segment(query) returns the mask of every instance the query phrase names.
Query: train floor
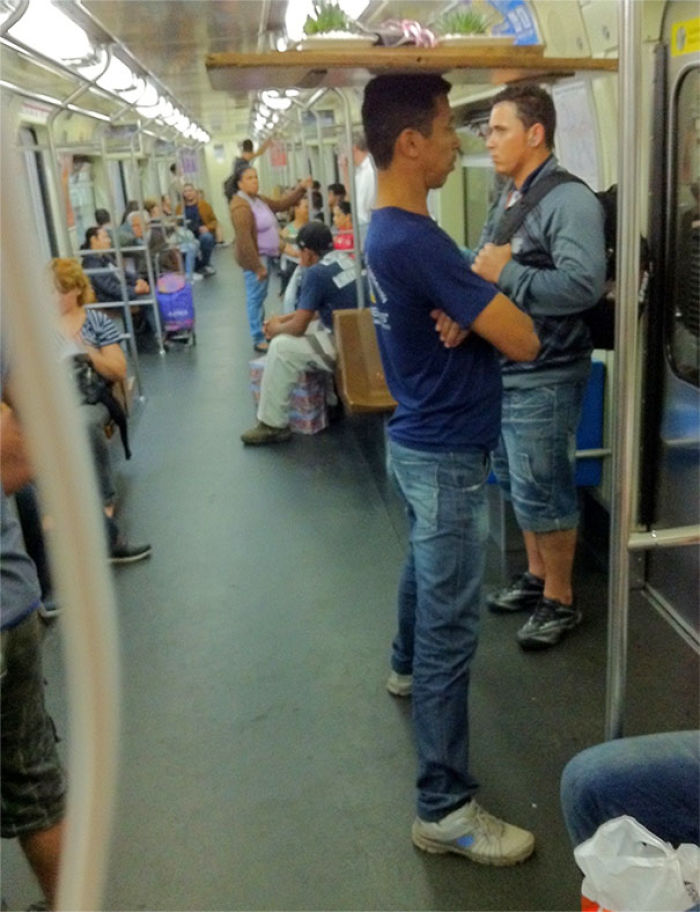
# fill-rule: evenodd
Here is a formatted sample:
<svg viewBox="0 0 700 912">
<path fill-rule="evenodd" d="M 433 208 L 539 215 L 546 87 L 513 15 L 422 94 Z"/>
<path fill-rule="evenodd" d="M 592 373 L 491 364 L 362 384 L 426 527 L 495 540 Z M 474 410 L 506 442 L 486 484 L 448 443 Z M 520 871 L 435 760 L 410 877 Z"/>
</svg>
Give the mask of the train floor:
<svg viewBox="0 0 700 912">
<path fill-rule="evenodd" d="M 242 277 L 229 248 L 215 252 L 217 275 L 195 286 L 198 345 L 140 357 L 147 399 L 133 425 L 133 461 L 119 462 L 120 520 L 133 540 L 153 543 L 152 559 L 114 570 L 121 642 L 123 718 L 117 809 L 103 909 L 129 910 L 575 910 L 580 903 L 580 880 L 559 809 L 559 781 L 563 766 L 577 751 L 603 738 L 607 577 L 582 544 L 577 558 L 576 588 L 586 621 L 553 651 L 524 654 L 513 639 L 524 617 L 483 614 L 480 646 L 474 663 L 470 706 L 472 770 L 481 783 L 480 801 L 491 811 L 536 832 L 537 850 L 531 860 L 515 868 L 487 868 L 457 857 L 426 855 L 411 845 L 415 766 L 410 700 L 393 699 L 384 688 L 395 619 L 395 593 L 407 537 L 400 510 L 375 452 L 376 420 L 348 417 L 316 436 L 295 436 L 287 446 L 244 448 L 238 436 L 255 422 L 247 368 L 253 354 L 246 324 Z M 641 596 L 633 595 L 630 626 L 626 729 L 629 734 L 697 727 L 697 656 Z M 45 658 L 49 705 L 61 732 L 68 737 L 60 618 L 46 629 Z M 5 842 L 2 859 L 2 892 L 10 909 L 22 909 L 38 899 L 38 890 L 15 842 Z M 486 585 L 500 583 L 505 560 L 490 544 Z M 521 570 L 517 556 L 507 570 Z"/>
</svg>

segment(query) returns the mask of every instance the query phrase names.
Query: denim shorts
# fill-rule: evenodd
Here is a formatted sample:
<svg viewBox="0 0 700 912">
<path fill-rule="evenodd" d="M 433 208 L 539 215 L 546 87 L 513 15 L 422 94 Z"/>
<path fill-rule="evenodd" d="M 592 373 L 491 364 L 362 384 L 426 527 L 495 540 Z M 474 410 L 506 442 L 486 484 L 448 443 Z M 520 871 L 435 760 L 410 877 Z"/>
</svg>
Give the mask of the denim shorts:
<svg viewBox="0 0 700 912">
<path fill-rule="evenodd" d="M 66 786 L 56 747 L 56 735 L 53 723 L 44 706 L 44 684 L 41 664 L 39 618 L 34 611 L 25 621 L 2 633 L 2 663 L 4 672 L 1 684 L 2 707 L 0 741 L 2 757 L 1 806 L 1 836 L 8 838 L 51 828 L 63 818 Z"/>
<path fill-rule="evenodd" d="M 542 533 L 576 528 L 579 516 L 575 471 L 576 437 L 587 380 L 578 380 L 530 389 L 504 390 L 501 435 L 493 459 L 494 471 L 507 499 L 511 499 L 518 524 L 522 530 Z"/>
</svg>

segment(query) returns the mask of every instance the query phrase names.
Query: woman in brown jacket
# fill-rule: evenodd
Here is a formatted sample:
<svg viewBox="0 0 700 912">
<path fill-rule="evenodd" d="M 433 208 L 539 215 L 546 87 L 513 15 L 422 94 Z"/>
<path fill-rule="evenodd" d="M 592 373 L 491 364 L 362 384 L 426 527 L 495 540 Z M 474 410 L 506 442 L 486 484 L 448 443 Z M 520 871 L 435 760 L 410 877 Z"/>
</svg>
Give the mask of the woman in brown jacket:
<svg viewBox="0 0 700 912">
<path fill-rule="evenodd" d="M 260 195 L 257 172 L 253 167 L 247 167 L 236 174 L 237 191 L 230 201 L 230 213 L 235 232 L 235 257 L 244 272 L 247 314 L 255 351 L 265 352 L 268 346 L 263 332 L 264 304 L 268 287 L 268 266 L 270 257 L 278 256 L 280 250 L 279 229 L 275 213 L 286 210 L 298 203 L 313 181 L 310 177 L 300 183 L 296 189 L 277 201 Z"/>
</svg>

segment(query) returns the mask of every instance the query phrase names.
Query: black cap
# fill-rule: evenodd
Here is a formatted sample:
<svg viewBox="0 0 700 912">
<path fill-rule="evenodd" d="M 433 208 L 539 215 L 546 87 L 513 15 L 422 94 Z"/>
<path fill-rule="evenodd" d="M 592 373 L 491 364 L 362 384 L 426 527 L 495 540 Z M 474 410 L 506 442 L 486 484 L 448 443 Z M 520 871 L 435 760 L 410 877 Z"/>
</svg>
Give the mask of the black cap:
<svg viewBox="0 0 700 912">
<path fill-rule="evenodd" d="M 325 253 L 333 248 L 333 238 L 330 229 L 323 223 L 316 221 L 311 221 L 302 227 L 299 232 L 295 241 L 297 246 L 301 249 L 308 248 L 320 255 Z"/>
</svg>

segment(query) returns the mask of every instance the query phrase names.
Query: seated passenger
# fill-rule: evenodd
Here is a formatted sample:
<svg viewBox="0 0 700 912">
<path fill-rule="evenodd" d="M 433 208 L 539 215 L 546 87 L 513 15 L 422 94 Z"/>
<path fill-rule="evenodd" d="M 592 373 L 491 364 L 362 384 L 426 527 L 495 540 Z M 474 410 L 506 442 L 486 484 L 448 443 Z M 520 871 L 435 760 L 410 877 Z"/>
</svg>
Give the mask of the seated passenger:
<svg viewBox="0 0 700 912">
<path fill-rule="evenodd" d="M 293 209 L 293 218 L 281 232 L 282 254 L 280 263 L 281 277 L 281 294 L 283 295 L 293 273 L 300 261 L 300 252 L 296 242 L 300 229 L 309 222 L 309 208 L 308 197 L 304 196 Z"/>
<path fill-rule="evenodd" d="M 334 248 L 337 250 L 354 251 L 354 237 L 351 213 L 351 204 L 343 199 L 335 207 L 333 211 L 333 219 L 334 225 L 337 231 L 334 237 Z"/>
<path fill-rule="evenodd" d="M 331 373 L 335 370 L 337 353 L 333 335 L 332 310 L 356 307 L 355 264 L 347 254 L 332 250 L 332 236 L 329 228 L 318 222 L 312 222 L 301 229 L 296 239 L 305 272 L 296 311 L 292 313 L 272 317 L 264 323 L 265 336 L 270 342 L 262 377 L 257 426 L 244 433 L 241 438 L 246 445 L 261 445 L 288 441 L 292 435 L 289 426 L 289 400 L 300 371 L 310 368 Z"/>
<path fill-rule="evenodd" d="M 111 271 L 95 274 L 89 277 L 97 299 L 101 302 L 123 301 L 123 293 L 117 268 L 110 255 L 100 252 L 110 248 L 111 243 L 105 227 L 93 227 L 86 230 L 85 240 L 80 249 L 93 251 L 82 258 L 83 268 L 87 270 L 96 269 L 107 269 Z M 143 279 L 137 277 L 131 270 L 125 269 L 124 274 L 128 296 L 128 300 L 136 300 L 141 295 L 149 294 L 150 289 L 148 283 Z"/>
<path fill-rule="evenodd" d="M 120 222 L 120 228 L 126 223 L 129 215 L 133 212 L 137 212 L 139 209 L 139 205 L 138 201 L 134 200 L 128 201 Z"/>
<path fill-rule="evenodd" d="M 98 227 L 104 227 L 109 236 L 112 248 L 114 245 L 114 229 L 111 222 L 111 214 L 104 208 L 95 209 L 95 222 Z"/>
<path fill-rule="evenodd" d="M 102 311 L 86 309 L 84 305 L 90 302 L 92 295 L 90 283 L 79 263 L 71 259 L 53 259 L 50 264 L 58 302 L 59 314 L 58 328 L 62 338 L 62 352 L 64 357 L 87 355 L 94 370 L 109 383 L 124 381 L 127 375 L 126 359 L 119 343 L 120 335 L 116 326 Z M 143 559 L 152 553 L 150 545 L 131 546 L 119 535 L 114 519 L 116 491 L 105 427 L 112 416 L 103 402 L 90 403 L 82 401 L 80 412 L 88 434 L 105 515 L 107 520 L 111 562 L 117 563 L 131 562 Z"/>
<path fill-rule="evenodd" d="M 148 215 L 148 220 L 147 241 L 155 270 L 158 255 L 169 247 L 169 239 L 173 233 L 173 229 L 164 220 L 161 208 L 156 198 L 147 198 L 144 202 L 145 209 Z"/>
<path fill-rule="evenodd" d="M 139 211 L 132 211 L 127 214 L 125 220 L 117 232 L 117 238 L 120 248 L 143 248 L 146 244 L 145 238 L 148 225 L 148 213 Z M 126 250 L 124 258 L 125 264 L 131 268 L 140 276 L 145 279 L 148 275 L 145 255 L 132 250 Z"/>
<path fill-rule="evenodd" d="M 217 245 L 224 245 L 223 230 L 219 221 L 216 218 L 216 224 L 214 233 L 215 239 Z M 197 188 L 197 196 L 198 202 L 205 203 L 208 205 L 203 188 Z"/>
<path fill-rule="evenodd" d="M 623 815 L 629 815 L 658 837 L 676 847 L 682 843 L 700 844 L 700 732 L 689 730 L 623 738 L 601 743 L 578 753 L 564 768 L 561 783 L 561 801 L 565 822 L 574 847 L 593 836 L 601 824 Z"/>
<path fill-rule="evenodd" d="M 210 205 L 205 200 L 199 200 L 195 187 L 190 183 L 186 183 L 183 188 L 184 207 L 179 204 L 175 214 L 183 214 L 185 226 L 191 231 L 199 243 L 199 254 L 196 261 L 196 270 L 206 277 L 214 275 L 216 271 L 210 264 L 211 255 L 216 243 L 215 236 L 217 220 Z"/>
</svg>

